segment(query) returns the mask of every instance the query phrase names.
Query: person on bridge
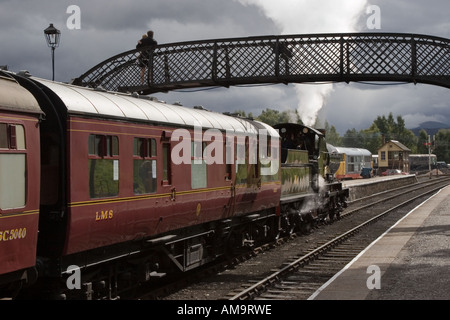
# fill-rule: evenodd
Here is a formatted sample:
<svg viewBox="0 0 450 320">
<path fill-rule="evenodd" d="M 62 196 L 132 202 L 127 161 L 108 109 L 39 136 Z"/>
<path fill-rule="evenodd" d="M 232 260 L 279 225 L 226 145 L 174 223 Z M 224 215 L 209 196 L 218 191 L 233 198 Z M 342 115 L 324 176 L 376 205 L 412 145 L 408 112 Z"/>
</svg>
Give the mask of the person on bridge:
<svg viewBox="0 0 450 320">
<path fill-rule="evenodd" d="M 157 41 L 153 38 L 154 36 L 154 32 L 150 30 L 147 32 L 148 33 L 143 35 L 136 46 L 136 49 L 153 46 L 157 46 Z M 141 69 L 140 78 L 141 78 L 141 82 L 142 86 L 144 84 L 145 76 L 145 71 L 146 67 L 148 64 L 149 58 L 148 51 L 142 51 L 140 54 L 139 61 L 139 65 Z"/>
</svg>

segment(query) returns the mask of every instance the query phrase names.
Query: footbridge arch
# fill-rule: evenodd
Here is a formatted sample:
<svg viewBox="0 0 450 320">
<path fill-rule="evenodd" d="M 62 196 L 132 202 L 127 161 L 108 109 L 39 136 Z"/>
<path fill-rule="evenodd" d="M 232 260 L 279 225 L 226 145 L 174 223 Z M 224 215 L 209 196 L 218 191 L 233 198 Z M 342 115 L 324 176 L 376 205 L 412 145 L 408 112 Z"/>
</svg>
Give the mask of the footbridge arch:
<svg viewBox="0 0 450 320">
<path fill-rule="evenodd" d="M 104 61 L 74 80 L 73 83 L 80 86 L 99 87 L 112 91 L 127 92 L 137 92 L 141 94 L 149 94 L 180 89 L 217 86 L 227 87 L 245 84 L 327 82 L 378 81 L 388 81 L 430 84 L 450 88 L 450 40 L 433 36 L 396 33 L 347 33 L 343 34 L 323 34 L 267 36 L 196 41 L 167 44 L 127 51 Z"/>
</svg>

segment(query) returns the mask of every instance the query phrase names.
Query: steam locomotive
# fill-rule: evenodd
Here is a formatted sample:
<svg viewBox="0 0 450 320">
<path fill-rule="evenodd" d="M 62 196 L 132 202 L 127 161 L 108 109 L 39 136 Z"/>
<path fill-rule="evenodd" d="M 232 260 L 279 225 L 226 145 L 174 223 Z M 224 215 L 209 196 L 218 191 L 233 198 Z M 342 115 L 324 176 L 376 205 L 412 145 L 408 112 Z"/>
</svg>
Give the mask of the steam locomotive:
<svg viewBox="0 0 450 320">
<path fill-rule="evenodd" d="M 306 232 L 319 220 L 336 218 L 344 206 L 348 191 L 338 182 L 332 181 L 324 133 L 306 126 L 288 123 L 271 126 L 255 120 L 159 102 L 136 94 L 124 94 L 87 88 L 35 78 L 25 74 L 0 71 L 0 262 L 0 296 L 5 297 L 68 299 L 114 299 L 122 296 L 125 291 L 138 285 L 177 272 L 185 272 L 225 255 L 238 248 L 250 247 L 292 232 Z"/>
</svg>

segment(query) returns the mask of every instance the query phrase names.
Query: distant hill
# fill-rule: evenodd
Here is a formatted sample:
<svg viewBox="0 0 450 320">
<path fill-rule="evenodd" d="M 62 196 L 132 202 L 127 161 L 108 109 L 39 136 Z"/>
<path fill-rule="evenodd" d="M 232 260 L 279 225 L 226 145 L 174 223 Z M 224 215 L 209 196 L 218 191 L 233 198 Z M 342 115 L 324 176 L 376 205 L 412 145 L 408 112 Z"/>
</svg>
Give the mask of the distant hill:
<svg viewBox="0 0 450 320">
<path fill-rule="evenodd" d="M 444 129 L 450 129 L 449 125 L 444 123 L 433 121 L 422 122 L 417 128 L 409 129 L 417 136 L 418 136 L 420 131 L 423 129 L 430 135 L 435 135 L 439 130 Z"/>
</svg>

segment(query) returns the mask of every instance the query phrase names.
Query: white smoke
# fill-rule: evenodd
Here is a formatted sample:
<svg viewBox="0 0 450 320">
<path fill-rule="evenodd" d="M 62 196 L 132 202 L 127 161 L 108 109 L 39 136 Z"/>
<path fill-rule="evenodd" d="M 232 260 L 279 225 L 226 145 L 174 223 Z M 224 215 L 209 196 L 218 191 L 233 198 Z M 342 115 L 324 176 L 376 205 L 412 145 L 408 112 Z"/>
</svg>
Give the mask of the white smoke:
<svg viewBox="0 0 450 320">
<path fill-rule="evenodd" d="M 368 4 L 366 0 L 258 0 L 237 0 L 244 5 L 255 5 L 261 8 L 262 12 L 276 24 L 280 29 L 282 34 L 336 33 L 357 32 L 356 25 L 359 18 L 365 11 Z M 311 126 L 315 123 L 318 112 L 323 106 L 327 98 L 333 89 L 333 84 L 300 84 L 295 87 L 299 100 L 298 113 L 304 123 Z"/>
</svg>

